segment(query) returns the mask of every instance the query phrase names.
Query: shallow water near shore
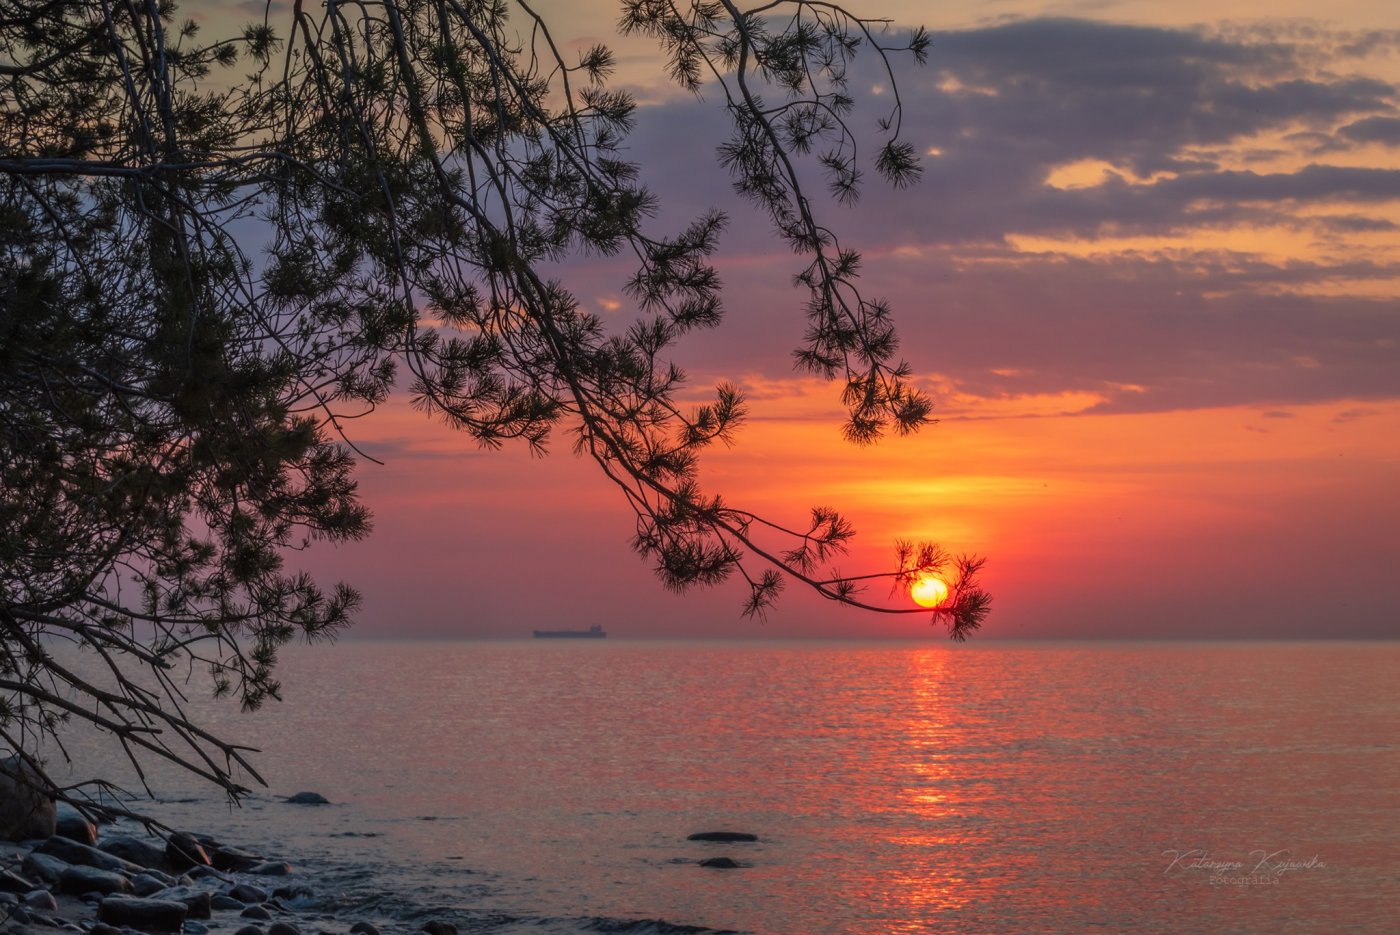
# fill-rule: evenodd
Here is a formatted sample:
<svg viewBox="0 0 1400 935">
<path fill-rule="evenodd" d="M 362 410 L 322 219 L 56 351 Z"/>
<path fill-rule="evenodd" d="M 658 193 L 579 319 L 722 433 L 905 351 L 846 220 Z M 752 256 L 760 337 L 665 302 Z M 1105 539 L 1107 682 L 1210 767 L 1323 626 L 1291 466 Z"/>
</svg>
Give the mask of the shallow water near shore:
<svg viewBox="0 0 1400 935">
<path fill-rule="evenodd" d="M 681 932 L 715 929 L 790 935 L 987 931 L 1383 931 L 1400 901 L 1400 808 L 1393 791 L 1400 786 L 1400 645 L 1392 643 L 981 643 L 976 645 L 605 641 L 422 643 L 349 642 L 287 651 L 280 670 L 286 701 L 250 716 L 202 699 L 193 705 L 215 730 L 263 749 L 255 762 L 271 785 L 236 809 L 187 778 L 156 772 L 157 817 L 292 861 L 299 873 L 278 883 L 311 888 L 294 906 L 332 931 L 364 919 L 395 931 L 435 917 L 476 932 Z M 114 750 L 86 739 L 69 746 L 83 776 L 121 770 Z M 691 842 L 689 833 L 714 829 L 754 832 L 758 843 Z M 289 806 L 280 797 L 304 790 L 323 793 L 332 806 Z M 738 869 L 701 868 L 699 860 L 725 855 Z"/>
</svg>

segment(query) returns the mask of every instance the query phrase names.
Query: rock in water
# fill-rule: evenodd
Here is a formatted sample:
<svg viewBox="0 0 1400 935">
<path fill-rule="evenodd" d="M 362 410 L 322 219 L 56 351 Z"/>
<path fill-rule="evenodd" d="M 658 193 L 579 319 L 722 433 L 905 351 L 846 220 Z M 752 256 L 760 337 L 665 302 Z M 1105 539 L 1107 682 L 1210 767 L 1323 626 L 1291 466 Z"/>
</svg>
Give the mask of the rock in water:
<svg viewBox="0 0 1400 935">
<path fill-rule="evenodd" d="M 43 791 L 44 783 L 35 770 L 17 753 L 0 761 L 0 840 L 19 841 L 51 837 L 56 832 L 56 809 L 54 801 Z"/>
<path fill-rule="evenodd" d="M 251 905 L 242 910 L 239 917 L 261 921 L 269 921 L 273 918 L 271 912 L 262 905 Z"/>
<path fill-rule="evenodd" d="M 167 864 L 174 873 L 182 873 L 196 866 L 209 866 L 211 861 L 202 844 L 194 836 L 184 832 L 175 832 L 168 838 L 164 854 Z"/>
<path fill-rule="evenodd" d="M 362 921 L 356 923 L 350 927 L 349 931 L 350 935 L 381 935 L 380 930 L 371 923 Z"/>
<path fill-rule="evenodd" d="M 289 863 L 280 861 L 273 861 L 258 864 L 247 869 L 247 873 L 255 875 L 270 876 L 284 876 L 293 873 L 293 868 Z"/>
<path fill-rule="evenodd" d="M 289 797 L 286 801 L 290 804 L 309 805 L 326 805 L 330 804 L 329 800 L 317 793 L 313 792 L 300 792 Z"/>
<path fill-rule="evenodd" d="M 293 924 L 278 921 L 270 925 L 267 931 L 267 935 L 302 935 L 301 931 Z"/>
<path fill-rule="evenodd" d="M 211 908 L 215 910 L 241 910 L 245 907 L 245 903 L 226 894 L 214 894 L 211 898 Z"/>
<path fill-rule="evenodd" d="M 695 841 L 742 842 L 753 842 L 758 840 L 757 836 L 750 833 L 726 831 L 697 832 L 688 836 L 688 840 Z"/>
<path fill-rule="evenodd" d="M 187 906 L 182 902 L 170 900 L 110 897 L 102 900 L 98 909 L 99 921 L 118 927 L 127 927 L 149 932 L 179 932 L 183 927 L 187 913 Z"/>
<path fill-rule="evenodd" d="M 432 920 L 424 924 L 420 930 L 428 935 L 458 935 L 458 928 L 453 924 L 436 920 Z"/>
<path fill-rule="evenodd" d="M 716 857 L 700 861 L 700 866 L 709 868 L 730 869 L 741 867 L 741 865 L 729 857 Z"/>
</svg>

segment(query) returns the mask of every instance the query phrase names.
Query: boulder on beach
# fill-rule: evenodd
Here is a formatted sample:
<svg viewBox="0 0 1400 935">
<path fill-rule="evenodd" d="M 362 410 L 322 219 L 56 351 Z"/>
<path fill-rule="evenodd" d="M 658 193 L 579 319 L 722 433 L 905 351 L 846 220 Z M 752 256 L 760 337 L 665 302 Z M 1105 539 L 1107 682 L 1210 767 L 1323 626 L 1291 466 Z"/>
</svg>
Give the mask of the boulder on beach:
<svg viewBox="0 0 1400 935">
<path fill-rule="evenodd" d="M 160 898 L 182 902 L 187 906 L 187 919 L 211 919 L 214 894 L 206 890 L 202 890 L 188 886 L 167 889 L 160 894 Z M 243 904 L 239 903 L 240 909 Z"/>
<path fill-rule="evenodd" d="M 381 935 L 380 930 L 374 925 L 368 922 L 360 921 L 351 926 L 349 930 L 350 935 Z"/>
<path fill-rule="evenodd" d="M 58 911 L 57 899 L 47 890 L 39 889 L 26 894 L 23 898 L 23 903 L 29 907 L 45 911 Z"/>
<path fill-rule="evenodd" d="M 73 865 L 83 865 L 113 872 L 122 872 L 134 875 L 145 872 L 149 869 L 94 847 L 88 846 L 61 836 L 54 836 L 46 839 L 33 853 L 49 855 Z"/>
<path fill-rule="evenodd" d="M 167 888 L 167 883 L 147 873 L 134 875 L 131 879 L 132 889 L 136 896 L 141 897 L 151 896 Z"/>
<path fill-rule="evenodd" d="M 755 834 L 743 832 L 723 831 L 696 832 L 688 836 L 687 840 L 694 841 L 739 842 L 754 842 L 758 840 Z"/>
<path fill-rule="evenodd" d="M 236 884 L 227 891 L 226 895 L 247 904 L 260 904 L 267 900 L 267 893 L 260 888 L 247 884 Z"/>
<path fill-rule="evenodd" d="M 245 906 L 244 902 L 226 894 L 218 893 L 211 896 L 211 908 L 215 910 L 242 910 Z"/>
<path fill-rule="evenodd" d="M 44 790 L 44 782 L 37 772 L 17 753 L 0 761 L 0 840 L 21 841 L 51 837 L 55 833 L 57 816 L 55 803 Z"/>
<path fill-rule="evenodd" d="M 248 906 L 241 911 L 240 916 L 242 918 L 260 921 L 269 921 L 273 918 L 271 912 L 262 905 L 255 905 Z"/>
<path fill-rule="evenodd" d="M 166 870 L 168 866 L 164 847 L 154 841 L 126 835 L 120 835 L 103 840 L 98 846 L 100 850 L 147 869 Z"/>
<path fill-rule="evenodd" d="M 23 873 L 29 877 L 40 880 L 46 883 L 57 883 L 61 876 L 63 871 L 69 867 L 69 863 L 51 855 L 40 853 L 36 851 L 29 854 L 25 857 L 21 868 Z"/>
<path fill-rule="evenodd" d="M 214 849 L 209 855 L 211 865 L 217 870 L 228 872 L 242 872 L 265 861 L 264 857 L 230 846 L 222 846 Z"/>
<path fill-rule="evenodd" d="M 211 862 L 209 855 L 196 837 L 184 832 L 175 832 L 167 839 L 164 856 L 167 865 L 173 873 L 182 873 L 196 866 L 209 866 Z"/>
<path fill-rule="evenodd" d="M 738 868 L 742 865 L 728 857 L 717 857 L 705 859 L 699 862 L 700 866 L 709 868 L 728 869 Z"/>
<path fill-rule="evenodd" d="M 303 791 L 295 794 L 287 798 L 287 804 L 312 805 L 326 805 L 331 804 L 328 799 L 318 793 Z"/>
<path fill-rule="evenodd" d="M 148 932 L 179 932 L 183 928 L 187 913 L 187 906 L 182 902 L 173 900 L 109 897 L 101 901 L 98 908 L 98 921 L 119 927 L 126 927 Z"/>
<path fill-rule="evenodd" d="M 117 872 L 105 870 L 90 866 L 77 864 L 68 866 L 58 881 L 58 890 L 63 893 L 81 895 L 96 892 L 103 896 L 131 891 L 131 884 L 127 877 Z"/>
<path fill-rule="evenodd" d="M 92 846 L 97 843 L 98 834 L 96 824 L 80 813 L 72 806 L 65 803 L 58 803 L 55 834 L 62 836 L 86 845 Z"/>
<path fill-rule="evenodd" d="M 271 924 L 267 930 L 267 935 L 302 935 L 299 928 L 289 923 L 279 921 Z"/>
<path fill-rule="evenodd" d="M 233 935 L 264 935 L 263 929 L 258 926 L 252 924 L 241 927 Z"/>
</svg>

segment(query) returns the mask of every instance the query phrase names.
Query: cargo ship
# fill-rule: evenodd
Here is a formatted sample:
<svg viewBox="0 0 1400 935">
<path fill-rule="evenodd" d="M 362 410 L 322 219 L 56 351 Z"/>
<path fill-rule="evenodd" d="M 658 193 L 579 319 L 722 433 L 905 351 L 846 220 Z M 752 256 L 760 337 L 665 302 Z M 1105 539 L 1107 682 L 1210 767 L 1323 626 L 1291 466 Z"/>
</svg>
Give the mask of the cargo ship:
<svg viewBox="0 0 1400 935">
<path fill-rule="evenodd" d="M 601 625 L 595 625 L 586 630 L 533 630 L 533 638 L 605 638 L 606 634 Z"/>
</svg>

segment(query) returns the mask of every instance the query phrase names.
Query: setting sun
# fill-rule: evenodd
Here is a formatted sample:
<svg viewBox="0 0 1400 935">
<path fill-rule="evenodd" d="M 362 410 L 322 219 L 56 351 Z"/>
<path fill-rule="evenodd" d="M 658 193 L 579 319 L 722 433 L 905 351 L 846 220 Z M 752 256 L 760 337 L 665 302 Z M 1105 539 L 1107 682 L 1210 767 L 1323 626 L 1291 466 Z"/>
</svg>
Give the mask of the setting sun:
<svg viewBox="0 0 1400 935">
<path fill-rule="evenodd" d="M 938 606 L 947 599 L 949 590 L 947 584 L 939 577 L 932 575 L 926 575 L 915 581 L 910 590 L 910 594 L 913 600 L 922 607 L 931 608 Z"/>
</svg>

